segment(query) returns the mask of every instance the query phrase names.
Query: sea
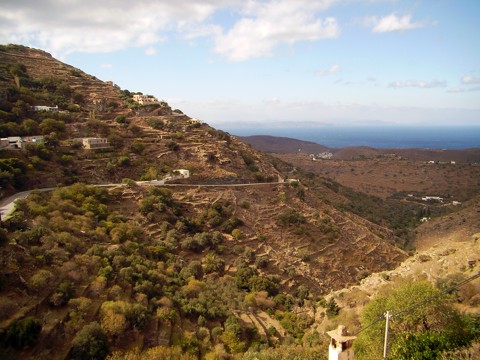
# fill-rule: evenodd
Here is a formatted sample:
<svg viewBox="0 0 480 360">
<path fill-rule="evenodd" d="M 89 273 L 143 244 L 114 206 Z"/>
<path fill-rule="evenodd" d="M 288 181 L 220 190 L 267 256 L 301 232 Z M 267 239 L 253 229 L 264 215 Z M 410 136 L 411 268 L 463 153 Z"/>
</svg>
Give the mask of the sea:
<svg viewBox="0 0 480 360">
<path fill-rule="evenodd" d="M 480 148 L 480 125 L 478 126 L 373 126 L 335 126 L 301 127 L 274 127 L 270 128 L 264 127 L 259 128 L 251 127 L 237 128 L 225 126 L 221 129 L 235 136 L 268 135 L 314 142 L 332 148 L 338 148 L 354 146 L 364 146 L 382 149 L 397 148 L 447 149 L 452 150 L 475 148 Z"/>
</svg>

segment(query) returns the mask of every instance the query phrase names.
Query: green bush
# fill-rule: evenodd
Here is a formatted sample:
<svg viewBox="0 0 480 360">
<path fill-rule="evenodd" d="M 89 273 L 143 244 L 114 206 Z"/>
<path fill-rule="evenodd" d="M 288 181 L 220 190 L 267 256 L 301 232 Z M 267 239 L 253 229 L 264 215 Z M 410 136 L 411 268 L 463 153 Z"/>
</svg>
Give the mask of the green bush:
<svg viewBox="0 0 480 360">
<path fill-rule="evenodd" d="M 74 291 L 72 283 L 69 281 L 62 281 L 57 288 L 50 298 L 50 303 L 55 306 L 62 306 L 66 304 L 70 299 L 73 295 Z"/>
<path fill-rule="evenodd" d="M 17 348 L 21 348 L 31 344 L 37 340 L 41 331 L 42 327 L 40 323 L 36 318 L 32 317 L 28 317 L 18 321 L 16 321 L 7 328 L 4 340 L 7 346 L 11 346 Z"/>
<path fill-rule="evenodd" d="M 127 156 L 120 156 L 117 161 L 117 162 L 119 166 L 126 167 L 130 166 L 131 162 L 129 157 Z"/>
<path fill-rule="evenodd" d="M 70 354 L 70 359 L 81 360 L 104 360 L 108 353 L 108 339 L 98 322 L 92 322 L 81 329 L 72 341 L 72 348 Z"/>
<path fill-rule="evenodd" d="M 40 123 L 39 127 L 41 131 L 41 133 L 45 135 L 53 132 L 58 133 L 63 133 L 65 130 L 65 125 L 64 121 L 52 119 L 50 118 L 46 118 Z"/>
<path fill-rule="evenodd" d="M 38 292 L 45 289 L 50 283 L 52 279 L 53 281 L 54 276 L 50 271 L 46 270 L 39 270 L 37 273 L 32 276 L 29 280 L 29 285 L 31 289 Z"/>
<path fill-rule="evenodd" d="M 171 140 L 169 141 L 165 144 L 168 149 L 172 151 L 177 151 L 181 148 L 180 147 L 175 141 Z"/>
<path fill-rule="evenodd" d="M 306 218 L 295 210 L 293 209 L 287 209 L 280 214 L 278 218 L 278 222 L 283 226 L 286 226 L 294 224 L 298 225 L 306 222 Z"/>
<path fill-rule="evenodd" d="M 326 314 L 328 318 L 332 318 L 338 315 L 340 310 L 336 302 L 332 297 L 328 302 L 326 308 Z"/>
</svg>

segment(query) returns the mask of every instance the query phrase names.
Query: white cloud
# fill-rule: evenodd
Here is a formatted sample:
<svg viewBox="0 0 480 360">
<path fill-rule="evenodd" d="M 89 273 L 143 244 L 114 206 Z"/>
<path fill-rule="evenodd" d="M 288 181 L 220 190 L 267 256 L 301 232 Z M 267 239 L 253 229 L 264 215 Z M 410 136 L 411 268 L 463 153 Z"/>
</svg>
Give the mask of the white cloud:
<svg viewBox="0 0 480 360">
<path fill-rule="evenodd" d="M 464 76 L 461 80 L 463 84 L 469 84 L 467 85 L 474 84 L 480 84 L 480 77 L 468 76 Z"/>
<path fill-rule="evenodd" d="M 220 26 L 212 24 L 192 24 L 188 26 L 184 26 L 181 30 L 184 34 L 183 37 L 188 40 L 192 40 L 201 37 L 216 36 L 222 33 L 222 29 Z"/>
<path fill-rule="evenodd" d="M 369 17 L 363 22 L 368 26 L 372 27 L 372 31 L 375 33 L 383 33 L 388 32 L 409 30 L 419 28 L 426 26 L 426 22 L 420 22 L 412 23 L 412 16 L 409 14 L 402 16 L 398 16 L 395 14 L 391 14 L 382 18 L 374 17 Z"/>
<path fill-rule="evenodd" d="M 152 56 L 156 54 L 157 53 L 156 49 L 152 46 L 150 47 L 149 47 L 145 50 L 145 54 L 148 56 Z"/>
<path fill-rule="evenodd" d="M 101 68 L 108 69 L 108 68 L 112 68 L 112 64 L 106 63 L 102 64 L 101 63 Z"/>
<path fill-rule="evenodd" d="M 147 48 L 166 40 L 169 31 L 175 31 L 189 24 L 205 22 L 219 7 L 235 4 L 238 0 L 207 0 L 200 2 L 196 0 L 185 0 L 173 2 L 169 0 L 159 0 L 155 1 L 139 0 L 133 3 L 129 0 L 104 1 L 88 0 L 77 0 L 63 1 L 47 0 L 43 1 L 31 0 L 18 0 L 2 3 L 2 10 L 0 14 L 0 42 L 5 43 L 11 42 L 28 44 L 41 47 L 60 56 L 75 52 L 110 52 L 133 46 Z"/>
<path fill-rule="evenodd" d="M 454 88 L 449 89 L 445 92 L 450 93 L 461 93 L 465 91 L 463 88 L 458 87 L 454 87 Z"/>
<path fill-rule="evenodd" d="M 110 0 L 106 1 L 88 0 L 71 0 L 67 1 L 45 0 L 15 0 L 2 5 L 0 16 L 0 42 L 5 43 L 13 42 L 39 47 L 51 52 L 56 56 L 64 56 L 74 52 L 110 52 L 132 47 L 142 47 L 146 49 L 146 54 L 151 54 L 154 46 L 167 40 L 174 33 L 180 33 L 187 40 L 208 36 L 214 38 L 214 52 L 232 60 L 244 60 L 254 57 L 269 56 L 279 44 L 293 44 L 300 41 L 316 41 L 321 39 L 338 37 L 340 32 L 336 19 L 330 17 L 319 18 L 318 13 L 325 10 L 338 0 L 251 0 L 247 1 L 235 0 L 184 0 L 180 1 L 162 0 L 153 1 L 139 0 L 133 3 L 129 0 Z M 220 10 L 231 10 L 233 26 L 226 28 L 214 22 L 213 15 Z"/>
<path fill-rule="evenodd" d="M 405 88 L 409 87 L 420 88 L 433 88 L 446 87 L 446 82 L 444 81 L 434 80 L 430 81 L 412 80 L 408 80 L 406 81 L 396 81 L 389 84 L 389 87 L 394 88 Z"/>
<path fill-rule="evenodd" d="M 243 9 L 244 16 L 235 23 L 228 31 L 218 34 L 215 39 L 215 52 L 233 61 L 240 61 L 258 57 L 266 57 L 272 55 L 274 48 L 281 44 L 292 44 L 302 41 L 316 41 L 322 39 L 339 37 L 340 29 L 335 18 L 329 17 L 322 19 L 316 17 L 317 12 L 325 9 L 333 2 L 328 0 L 311 2 L 306 0 L 280 0 L 266 2 L 254 1 L 248 1 Z"/>
<path fill-rule="evenodd" d="M 328 68 L 323 70 L 317 71 L 316 74 L 318 76 L 323 76 L 321 77 L 328 75 L 336 73 L 340 71 L 340 66 L 337 64 L 335 64 Z"/>
</svg>

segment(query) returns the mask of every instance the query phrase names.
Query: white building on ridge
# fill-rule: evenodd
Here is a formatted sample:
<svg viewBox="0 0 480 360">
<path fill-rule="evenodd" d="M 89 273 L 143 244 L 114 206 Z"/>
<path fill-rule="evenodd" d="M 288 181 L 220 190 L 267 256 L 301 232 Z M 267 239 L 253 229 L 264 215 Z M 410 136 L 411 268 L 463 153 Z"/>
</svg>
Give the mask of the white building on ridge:
<svg viewBox="0 0 480 360">
<path fill-rule="evenodd" d="M 134 94 L 133 96 L 133 100 L 138 103 L 143 105 L 148 104 L 155 104 L 159 103 L 159 100 L 155 97 L 151 95 L 146 95 Z"/>
</svg>

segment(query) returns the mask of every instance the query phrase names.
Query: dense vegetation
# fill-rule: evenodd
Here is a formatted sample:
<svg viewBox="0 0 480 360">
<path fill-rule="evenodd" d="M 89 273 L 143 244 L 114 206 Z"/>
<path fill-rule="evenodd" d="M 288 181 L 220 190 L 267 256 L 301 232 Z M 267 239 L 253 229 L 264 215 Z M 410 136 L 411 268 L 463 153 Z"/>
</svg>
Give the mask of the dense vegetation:
<svg viewBox="0 0 480 360">
<path fill-rule="evenodd" d="M 281 324 L 287 333 L 283 341 L 303 344 L 305 333 L 314 320 L 306 314 L 298 315 L 292 311 L 296 305 L 301 305 L 308 297 L 308 289 L 299 287 L 295 297 L 282 293 L 279 278 L 259 270 L 266 265 L 250 253 L 239 257 L 235 263 L 237 270 L 234 274 L 225 274 L 225 234 L 234 233 L 242 223 L 230 216 L 229 203 L 218 203 L 207 206 L 195 216 L 173 198 L 170 190 L 161 188 L 133 189 L 143 196 L 133 218 L 122 214 L 131 210 L 118 207 L 118 200 L 124 190 L 99 188 L 77 184 L 72 186 L 55 190 L 51 193 L 32 193 L 27 199 L 18 202 L 18 210 L 5 224 L 8 231 L 8 240 L 18 245 L 4 244 L 2 250 L 2 278 L 6 279 L 2 292 L 7 293 L 20 286 L 26 291 L 24 299 L 13 303 L 5 297 L 1 297 L 0 314 L 5 319 L 21 310 L 20 306 L 34 306 L 36 310 L 31 321 L 35 325 L 51 312 L 63 322 L 61 327 L 50 331 L 49 336 L 55 337 L 62 333 L 71 341 L 72 347 L 69 356 L 76 359 L 93 358 L 105 358 L 108 348 L 131 342 L 131 333 L 141 333 L 164 339 L 168 344 L 179 347 L 183 352 L 198 356 L 221 350 L 224 354 L 258 350 L 278 343 L 278 329 L 271 327 L 267 337 L 259 334 L 256 327 L 247 326 L 239 320 L 238 314 L 255 310 L 266 311 Z M 10 325 L 5 331 L 12 334 L 3 345 L 4 349 L 21 348 L 35 341 L 39 327 L 23 324 L 27 319 Z M 23 285 L 17 276 L 27 279 Z M 15 246 L 25 250 L 15 253 Z"/>
<path fill-rule="evenodd" d="M 378 296 L 365 307 L 362 313 L 362 324 L 365 330 L 361 333 L 355 344 L 357 358 L 362 359 L 381 359 L 383 355 L 383 344 L 385 323 L 383 318 L 387 309 L 394 315 L 390 323 L 389 340 L 389 358 L 396 359 L 439 359 L 444 354 L 469 346 L 472 342 L 480 339 L 480 318 L 479 314 L 471 315 L 461 315 L 453 305 L 456 300 L 454 296 L 447 294 L 426 281 L 408 283 L 392 291 L 386 296 Z"/>
</svg>

